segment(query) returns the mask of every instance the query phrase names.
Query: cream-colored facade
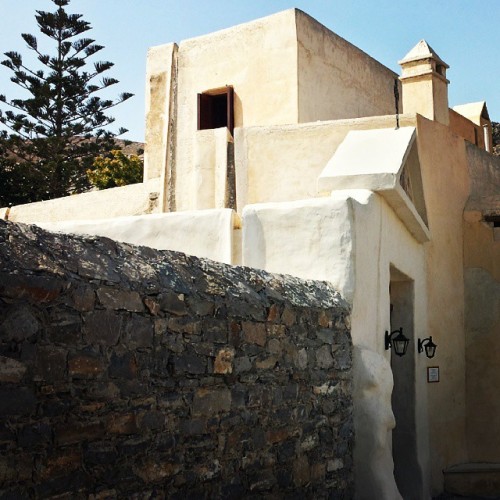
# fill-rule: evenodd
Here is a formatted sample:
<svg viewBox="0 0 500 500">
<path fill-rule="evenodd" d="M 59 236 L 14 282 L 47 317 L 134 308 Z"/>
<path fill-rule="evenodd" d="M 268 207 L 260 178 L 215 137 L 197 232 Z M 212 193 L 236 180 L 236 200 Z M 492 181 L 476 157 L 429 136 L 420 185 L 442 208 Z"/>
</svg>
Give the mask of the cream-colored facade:
<svg viewBox="0 0 500 500">
<path fill-rule="evenodd" d="M 500 326 L 500 159 L 491 156 L 491 127 L 485 102 L 448 108 L 446 64 L 424 40 L 420 41 L 401 61 L 400 77 L 302 12 L 295 9 L 202 37 L 152 48 L 148 53 L 145 176 L 143 184 L 3 210 L 3 216 L 18 222 L 35 222 L 50 229 L 103 235 L 124 241 L 187 252 L 217 260 L 332 282 L 350 303 L 354 351 L 355 457 L 356 497 L 361 499 L 428 498 L 445 490 L 463 494 L 500 493 L 496 467 L 476 463 L 500 463 L 500 397 L 495 389 L 500 379 L 500 352 L 496 347 Z M 399 357 L 385 347 L 384 334 L 401 328 L 410 341 L 406 355 Z M 438 346 L 434 359 L 418 352 L 418 340 L 431 337 Z M 428 367 L 439 367 L 439 382 L 428 382 Z"/>
</svg>

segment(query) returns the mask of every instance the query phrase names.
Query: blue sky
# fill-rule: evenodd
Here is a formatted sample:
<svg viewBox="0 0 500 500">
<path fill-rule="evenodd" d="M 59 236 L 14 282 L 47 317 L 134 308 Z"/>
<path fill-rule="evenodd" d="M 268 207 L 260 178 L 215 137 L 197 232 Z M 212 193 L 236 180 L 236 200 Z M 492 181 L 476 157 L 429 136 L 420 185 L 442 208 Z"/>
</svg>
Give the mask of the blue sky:
<svg viewBox="0 0 500 500">
<path fill-rule="evenodd" d="M 396 72 L 401 72 L 397 62 L 423 37 L 449 65 L 448 76 L 450 80 L 449 97 L 450 106 L 486 99 L 491 119 L 500 122 L 500 0 L 299 0 L 293 1 L 283 0 L 72 0 L 67 11 L 83 14 L 93 27 L 88 35 L 106 47 L 99 54 L 99 59 L 112 61 L 116 66 L 107 74 L 121 81 L 113 90 L 114 96 L 123 91 L 133 92 L 135 97 L 113 110 L 117 125 L 129 128 L 126 138 L 142 141 L 144 137 L 144 90 L 146 54 L 148 47 L 201 35 L 297 6 L 323 24 Z M 34 18 L 35 10 L 53 10 L 54 4 L 49 0 L 0 0 L 0 53 L 13 50 L 28 54 L 20 34 L 25 32 L 37 35 Z M 0 70 L 0 92 L 10 97 L 19 96 L 16 86 L 9 81 L 10 72 L 2 66 Z"/>
</svg>

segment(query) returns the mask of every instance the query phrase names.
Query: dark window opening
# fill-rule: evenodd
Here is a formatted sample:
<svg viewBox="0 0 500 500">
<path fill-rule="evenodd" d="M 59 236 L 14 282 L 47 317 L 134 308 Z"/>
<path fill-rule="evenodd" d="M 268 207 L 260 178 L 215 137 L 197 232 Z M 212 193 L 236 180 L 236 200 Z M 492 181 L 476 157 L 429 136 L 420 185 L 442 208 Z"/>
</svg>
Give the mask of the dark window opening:
<svg viewBox="0 0 500 500">
<path fill-rule="evenodd" d="M 500 215 L 488 215 L 484 217 L 484 219 L 485 221 L 492 224 L 494 228 L 499 228 L 500 226 Z"/>
<path fill-rule="evenodd" d="M 437 73 L 443 76 L 445 76 L 445 66 L 441 64 L 436 64 L 436 69 Z"/>
<path fill-rule="evenodd" d="M 234 90 L 230 85 L 225 87 L 208 91 L 198 94 L 198 130 L 202 130 L 213 129 L 223 127 L 227 127 L 232 135 L 234 128 L 234 109 L 233 100 Z"/>
</svg>

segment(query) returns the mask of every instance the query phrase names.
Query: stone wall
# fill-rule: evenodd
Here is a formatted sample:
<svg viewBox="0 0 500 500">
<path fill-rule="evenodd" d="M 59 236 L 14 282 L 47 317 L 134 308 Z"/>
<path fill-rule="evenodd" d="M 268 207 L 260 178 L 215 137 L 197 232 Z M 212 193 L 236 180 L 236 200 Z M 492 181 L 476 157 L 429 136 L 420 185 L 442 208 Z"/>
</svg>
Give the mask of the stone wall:
<svg viewBox="0 0 500 500">
<path fill-rule="evenodd" d="M 352 497 L 353 480 L 352 455 L 351 347 L 348 306 L 328 284 L 224 265 L 176 253 L 117 243 L 105 238 L 87 238 L 49 233 L 37 228 L 0 221 L 0 497 L 115 498 L 239 498 Z"/>
</svg>

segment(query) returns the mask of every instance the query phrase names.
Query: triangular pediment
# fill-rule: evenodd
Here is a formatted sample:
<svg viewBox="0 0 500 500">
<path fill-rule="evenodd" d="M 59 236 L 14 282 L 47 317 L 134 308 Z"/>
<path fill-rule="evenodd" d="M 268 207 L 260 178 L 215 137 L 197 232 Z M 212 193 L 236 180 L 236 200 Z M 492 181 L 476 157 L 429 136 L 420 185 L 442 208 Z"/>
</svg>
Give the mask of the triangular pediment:
<svg viewBox="0 0 500 500">
<path fill-rule="evenodd" d="M 481 101 L 477 102 L 460 105 L 455 106 L 451 109 L 478 125 L 481 125 L 481 119 L 485 120 L 490 121 L 488 112 L 485 101 Z"/>
<path fill-rule="evenodd" d="M 398 61 L 398 64 L 403 65 L 412 62 L 427 59 L 434 59 L 438 63 L 448 68 L 449 68 L 448 64 L 443 61 L 434 50 L 426 41 L 422 39 L 408 52 L 402 60 Z"/>
<path fill-rule="evenodd" d="M 423 242 L 429 240 L 429 231 L 427 225 L 427 216 L 416 139 L 416 131 L 414 127 L 405 127 L 397 129 L 385 129 L 350 131 L 327 164 L 318 180 L 319 191 L 330 191 L 352 189 L 367 189 L 381 194 L 418 241 Z"/>
</svg>

